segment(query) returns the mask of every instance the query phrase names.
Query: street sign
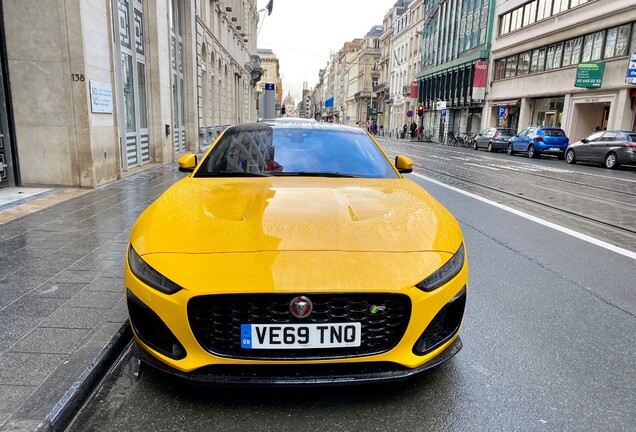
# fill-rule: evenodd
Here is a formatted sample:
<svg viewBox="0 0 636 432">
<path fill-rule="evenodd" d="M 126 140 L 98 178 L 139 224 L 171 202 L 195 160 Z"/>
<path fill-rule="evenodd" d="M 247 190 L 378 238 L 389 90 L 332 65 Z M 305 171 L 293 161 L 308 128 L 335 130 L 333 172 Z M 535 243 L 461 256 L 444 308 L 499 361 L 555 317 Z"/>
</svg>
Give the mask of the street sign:
<svg viewBox="0 0 636 432">
<path fill-rule="evenodd" d="M 499 120 L 506 119 L 508 116 L 509 115 L 508 106 L 498 106 L 498 110 L 497 119 Z"/>
<path fill-rule="evenodd" d="M 636 84 L 636 52 L 632 52 L 631 54 L 627 72 L 626 83 L 632 84 Z"/>
<path fill-rule="evenodd" d="M 441 116 L 442 118 L 446 118 L 446 109 L 441 109 Z"/>
<path fill-rule="evenodd" d="M 265 90 L 275 90 L 275 84 L 273 83 L 265 83 Z"/>
<path fill-rule="evenodd" d="M 414 111 L 411 110 L 407 111 L 407 117 L 409 117 L 409 118 L 413 116 L 413 112 Z"/>
</svg>

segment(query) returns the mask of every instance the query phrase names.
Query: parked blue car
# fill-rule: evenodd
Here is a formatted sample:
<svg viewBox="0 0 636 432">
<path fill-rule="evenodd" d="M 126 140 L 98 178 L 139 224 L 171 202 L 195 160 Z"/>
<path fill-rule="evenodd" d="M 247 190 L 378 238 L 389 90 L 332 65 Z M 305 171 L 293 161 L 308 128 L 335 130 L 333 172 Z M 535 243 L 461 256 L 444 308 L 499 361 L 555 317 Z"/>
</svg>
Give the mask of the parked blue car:
<svg viewBox="0 0 636 432">
<path fill-rule="evenodd" d="M 569 139 L 561 128 L 555 127 L 530 126 L 508 140 L 507 153 L 511 155 L 517 152 L 527 152 L 530 158 L 538 158 L 542 154 L 551 154 L 555 155 L 560 159 L 564 159 L 565 152 L 568 146 Z"/>
</svg>

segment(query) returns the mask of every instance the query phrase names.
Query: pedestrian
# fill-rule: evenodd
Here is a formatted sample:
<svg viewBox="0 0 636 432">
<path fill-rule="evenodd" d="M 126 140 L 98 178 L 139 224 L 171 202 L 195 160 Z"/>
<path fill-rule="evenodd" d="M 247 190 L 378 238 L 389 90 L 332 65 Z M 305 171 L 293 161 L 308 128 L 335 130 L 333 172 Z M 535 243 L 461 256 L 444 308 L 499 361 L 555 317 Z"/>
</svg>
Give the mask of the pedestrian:
<svg viewBox="0 0 636 432">
<path fill-rule="evenodd" d="M 411 139 L 414 139 L 416 135 L 416 131 L 417 127 L 416 123 L 413 120 L 410 126 Z"/>
<path fill-rule="evenodd" d="M 403 126 L 402 137 L 404 139 L 406 138 L 407 128 L 406 122 Z"/>
<path fill-rule="evenodd" d="M 601 131 L 601 130 L 600 126 L 596 126 L 595 128 L 595 132 Z"/>
<path fill-rule="evenodd" d="M 379 127 L 379 134 L 380 136 L 384 136 L 384 129 L 382 123 Z"/>
</svg>

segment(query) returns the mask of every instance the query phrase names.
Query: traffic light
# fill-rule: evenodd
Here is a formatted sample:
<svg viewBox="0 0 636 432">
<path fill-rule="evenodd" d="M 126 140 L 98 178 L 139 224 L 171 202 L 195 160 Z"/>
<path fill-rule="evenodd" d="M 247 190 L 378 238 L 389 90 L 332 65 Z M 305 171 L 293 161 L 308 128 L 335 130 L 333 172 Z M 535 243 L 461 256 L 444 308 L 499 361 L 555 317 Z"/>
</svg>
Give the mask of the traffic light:
<svg viewBox="0 0 636 432">
<path fill-rule="evenodd" d="M 286 106 L 284 103 L 281 107 L 281 115 L 284 115 L 286 112 Z"/>
<path fill-rule="evenodd" d="M 424 113 L 424 108 L 422 104 L 420 104 L 417 108 L 417 113 L 419 117 L 422 117 Z"/>
</svg>

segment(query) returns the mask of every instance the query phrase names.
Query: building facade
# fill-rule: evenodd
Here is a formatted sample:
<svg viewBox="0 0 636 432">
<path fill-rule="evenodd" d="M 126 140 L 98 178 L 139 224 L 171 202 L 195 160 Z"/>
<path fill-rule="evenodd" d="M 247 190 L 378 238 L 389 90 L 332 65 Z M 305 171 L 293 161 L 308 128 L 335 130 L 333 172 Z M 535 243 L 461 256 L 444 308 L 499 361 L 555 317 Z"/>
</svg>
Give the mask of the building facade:
<svg viewBox="0 0 636 432">
<path fill-rule="evenodd" d="M 30 1 L 10 0 L 1 2 L 2 39 L 1 44 L 2 82 L 0 167 L 0 186 L 35 185 L 96 187 L 152 165 L 173 162 L 183 152 L 200 150 L 201 135 L 207 135 L 207 128 L 239 121 L 255 120 L 253 73 L 257 66 L 253 43 L 240 32 L 255 35 L 258 19 L 255 0 L 200 1 L 174 0 L 60 0 Z"/>
<path fill-rule="evenodd" d="M 481 130 L 482 112 L 485 105 L 487 76 L 494 10 L 494 0 L 424 0 L 425 14 L 422 38 L 422 51 L 418 76 L 419 98 L 426 110 L 423 119 L 423 127 L 442 140 L 448 132 L 458 135 L 463 132 L 475 132 Z"/>
<path fill-rule="evenodd" d="M 606 129 L 636 130 L 636 85 L 626 83 L 630 53 L 636 52 L 636 3 L 628 0 L 553 0 L 516 1 L 496 2 L 496 27 L 493 42 L 491 62 L 494 66 L 491 75 L 488 107 L 485 111 L 485 125 L 490 126 L 500 125 L 519 130 L 531 125 L 561 126 L 572 142 L 586 137 L 598 127 Z"/>
</svg>

